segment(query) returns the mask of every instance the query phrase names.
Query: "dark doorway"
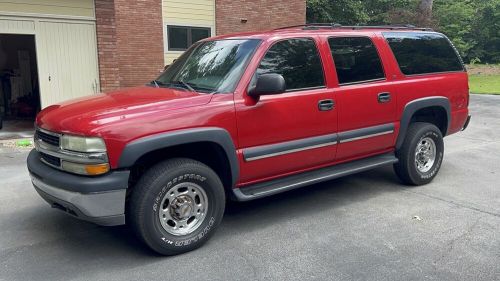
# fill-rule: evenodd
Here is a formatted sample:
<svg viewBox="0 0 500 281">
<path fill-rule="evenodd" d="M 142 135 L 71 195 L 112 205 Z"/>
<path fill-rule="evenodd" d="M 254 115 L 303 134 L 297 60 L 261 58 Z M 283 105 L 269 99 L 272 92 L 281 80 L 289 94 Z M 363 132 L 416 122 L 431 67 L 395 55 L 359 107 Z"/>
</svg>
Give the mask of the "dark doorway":
<svg viewBox="0 0 500 281">
<path fill-rule="evenodd" d="M 33 124 L 36 114 L 40 109 L 40 102 L 38 78 L 35 39 L 35 35 L 0 34 L 0 119 L 3 120 L 4 129 L 0 133 L 5 134 L 6 129 L 17 131 L 18 127 L 25 128 L 32 126 L 27 123 Z"/>
</svg>

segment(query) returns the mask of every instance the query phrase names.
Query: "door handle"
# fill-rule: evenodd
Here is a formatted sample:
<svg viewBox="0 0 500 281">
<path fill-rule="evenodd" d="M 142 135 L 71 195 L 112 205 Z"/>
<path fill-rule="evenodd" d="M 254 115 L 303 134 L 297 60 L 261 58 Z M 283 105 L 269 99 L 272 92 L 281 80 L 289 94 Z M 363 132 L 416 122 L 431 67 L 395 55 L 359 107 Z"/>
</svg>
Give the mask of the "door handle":
<svg viewBox="0 0 500 281">
<path fill-rule="evenodd" d="M 390 101 L 391 100 L 391 96 L 389 92 L 382 92 L 378 94 L 378 102 L 381 103 L 386 103 Z"/>
<path fill-rule="evenodd" d="M 333 109 L 335 104 L 334 105 L 334 101 L 331 99 L 326 99 L 324 100 L 320 100 L 318 103 L 318 109 L 321 111 L 327 111 Z"/>
</svg>

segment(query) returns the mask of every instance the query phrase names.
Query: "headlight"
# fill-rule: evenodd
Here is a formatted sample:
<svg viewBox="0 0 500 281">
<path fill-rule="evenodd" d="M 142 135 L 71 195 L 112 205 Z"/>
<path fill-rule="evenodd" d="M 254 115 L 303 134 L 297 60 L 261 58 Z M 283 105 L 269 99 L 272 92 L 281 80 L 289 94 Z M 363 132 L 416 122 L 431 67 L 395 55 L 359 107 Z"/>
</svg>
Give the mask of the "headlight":
<svg viewBox="0 0 500 281">
<path fill-rule="evenodd" d="M 61 138 L 61 147 L 66 150 L 81 152 L 106 152 L 106 147 L 103 139 L 95 137 L 82 137 L 67 135 L 63 135 Z"/>
</svg>

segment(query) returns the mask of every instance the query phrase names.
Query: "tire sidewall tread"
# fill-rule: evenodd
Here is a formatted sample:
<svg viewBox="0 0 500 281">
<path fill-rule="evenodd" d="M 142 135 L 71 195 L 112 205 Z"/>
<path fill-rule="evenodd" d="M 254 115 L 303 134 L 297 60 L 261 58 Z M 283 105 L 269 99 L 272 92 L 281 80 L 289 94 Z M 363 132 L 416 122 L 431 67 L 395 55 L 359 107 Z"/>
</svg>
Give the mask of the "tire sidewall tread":
<svg viewBox="0 0 500 281">
<path fill-rule="evenodd" d="M 164 255 L 174 255 L 193 250 L 201 246 L 213 235 L 223 216 L 225 205 L 225 193 L 222 183 L 216 173 L 203 163 L 185 158 L 176 158 L 161 162 L 150 168 L 137 183 L 130 197 L 129 212 L 128 217 L 133 228 L 138 237 L 153 250 Z M 159 206 L 169 184 L 172 186 L 182 182 L 193 182 L 203 188 L 207 196 L 208 204 L 207 214 L 202 224 L 193 232 L 187 235 L 176 236 L 165 231 L 161 225 L 158 218 Z"/>
<path fill-rule="evenodd" d="M 396 155 L 399 160 L 394 166 L 396 173 L 403 183 L 410 185 L 421 185 L 426 184 L 432 181 L 439 171 L 444 157 L 444 144 L 441 131 L 433 124 L 422 122 L 411 123 L 402 146 L 397 152 Z M 436 158 L 432 167 L 428 172 L 422 173 L 417 170 L 415 163 L 415 149 L 420 140 L 426 137 L 432 138 L 436 146 Z"/>
</svg>

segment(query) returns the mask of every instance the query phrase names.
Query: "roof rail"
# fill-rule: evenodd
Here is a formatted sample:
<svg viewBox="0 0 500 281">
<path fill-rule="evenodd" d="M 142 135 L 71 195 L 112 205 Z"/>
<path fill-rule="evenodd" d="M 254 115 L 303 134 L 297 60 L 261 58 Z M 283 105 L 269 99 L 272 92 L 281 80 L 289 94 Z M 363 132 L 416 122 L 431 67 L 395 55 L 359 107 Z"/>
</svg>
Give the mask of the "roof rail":
<svg viewBox="0 0 500 281">
<path fill-rule="evenodd" d="M 318 27 L 331 28 L 340 27 L 343 25 L 336 23 L 306 23 L 308 24 L 303 24 L 297 25 L 287 26 L 274 29 L 275 30 L 279 30 L 292 28 L 299 27 L 307 28 L 310 27 Z"/>
<path fill-rule="evenodd" d="M 384 25 L 364 26 L 359 25 L 351 26 L 343 26 L 340 28 L 353 29 L 353 30 L 360 29 L 381 29 L 400 30 L 406 30 L 404 29 L 410 30 L 431 31 L 432 31 L 432 28 L 425 28 L 415 27 L 414 25 L 408 24 L 397 24 L 393 25 Z"/>
<path fill-rule="evenodd" d="M 384 25 L 372 25 L 374 26 L 364 25 L 344 26 L 340 24 L 336 23 L 310 23 L 298 25 L 288 26 L 275 29 L 276 30 L 280 30 L 292 28 L 301 27 L 305 30 L 326 29 L 351 29 L 355 30 L 360 29 L 380 29 L 401 30 L 411 30 L 430 31 L 433 29 L 429 28 L 420 28 L 410 24 L 406 24 Z"/>
</svg>

